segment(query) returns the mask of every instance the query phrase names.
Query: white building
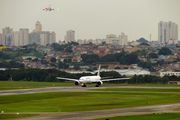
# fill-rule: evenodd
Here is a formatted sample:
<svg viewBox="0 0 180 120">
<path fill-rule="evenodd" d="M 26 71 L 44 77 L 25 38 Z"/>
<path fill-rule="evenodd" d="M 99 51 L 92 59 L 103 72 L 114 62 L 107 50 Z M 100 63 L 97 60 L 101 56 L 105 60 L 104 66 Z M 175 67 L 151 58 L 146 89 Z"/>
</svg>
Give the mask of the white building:
<svg viewBox="0 0 180 120">
<path fill-rule="evenodd" d="M 11 46 L 11 44 L 13 33 L 13 29 L 9 27 L 6 27 L 2 29 L 2 42 L 3 46 Z"/>
<path fill-rule="evenodd" d="M 67 43 L 75 42 L 75 31 L 71 30 L 69 30 L 66 32 L 66 36 L 64 37 L 65 41 L 64 39 L 65 43 Z"/>
<path fill-rule="evenodd" d="M 169 41 L 170 40 L 174 40 L 172 39 L 177 40 L 178 40 L 178 25 L 171 21 L 167 22 L 160 21 L 158 24 L 158 41 L 161 43 L 168 43 Z"/>
<path fill-rule="evenodd" d="M 120 40 L 120 45 L 125 46 L 123 45 L 128 45 L 128 36 L 123 33 L 120 33 L 122 34 L 118 36 Z"/>
<path fill-rule="evenodd" d="M 29 29 L 20 29 L 19 32 L 19 45 L 22 46 L 30 44 L 29 43 Z"/>
<path fill-rule="evenodd" d="M 108 34 L 110 35 L 106 35 L 106 44 L 114 44 L 119 45 L 119 39 L 116 35 L 112 34 Z"/>
<path fill-rule="evenodd" d="M 53 32 L 49 34 L 49 44 L 55 43 L 56 41 L 56 34 L 57 33 Z"/>
<path fill-rule="evenodd" d="M 37 33 L 41 34 L 40 35 L 40 45 L 44 45 L 44 46 L 48 44 L 49 44 L 49 36 L 50 32 L 48 31 L 42 31 Z"/>
<path fill-rule="evenodd" d="M 42 26 L 40 22 L 38 20 L 35 25 L 35 31 L 37 32 L 41 32 L 42 30 Z"/>
<path fill-rule="evenodd" d="M 116 35 L 112 34 L 106 35 L 106 44 L 120 45 L 122 46 L 127 45 L 128 45 L 128 36 L 123 33 L 120 33 L 122 34 L 117 37 Z"/>
<path fill-rule="evenodd" d="M 170 76 L 175 75 L 176 76 L 180 76 L 180 72 L 160 72 L 160 77 L 166 76 Z"/>
<path fill-rule="evenodd" d="M 3 43 L 2 38 L 2 34 L 0 32 L 0 45 L 4 44 Z"/>
<path fill-rule="evenodd" d="M 150 71 L 144 70 L 140 70 L 136 69 L 138 70 L 134 69 L 130 69 L 132 70 L 126 69 L 114 69 L 110 70 L 101 70 L 101 72 L 104 71 L 106 72 L 111 71 L 115 71 L 122 75 L 128 76 L 141 75 L 150 75 Z M 94 71 L 94 73 L 95 73 L 99 71 Z"/>
<path fill-rule="evenodd" d="M 14 31 L 13 34 L 13 38 L 12 45 L 15 46 L 20 46 L 20 40 L 19 42 L 20 38 L 20 32 L 18 31 Z"/>
</svg>

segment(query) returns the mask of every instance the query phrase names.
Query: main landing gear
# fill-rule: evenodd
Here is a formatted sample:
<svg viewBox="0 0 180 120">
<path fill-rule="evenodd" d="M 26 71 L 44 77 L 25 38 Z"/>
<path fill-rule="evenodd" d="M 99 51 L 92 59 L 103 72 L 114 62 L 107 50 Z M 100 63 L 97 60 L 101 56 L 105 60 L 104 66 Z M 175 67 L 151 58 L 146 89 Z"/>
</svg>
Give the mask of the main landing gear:
<svg viewBox="0 0 180 120">
<path fill-rule="evenodd" d="M 86 85 L 84 84 L 80 87 L 86 87 Z"/>
<path fill-rule="evenodd" d="M 99 85 L 94 86 L 97 87 L 99 87 Z"/>
</svg>

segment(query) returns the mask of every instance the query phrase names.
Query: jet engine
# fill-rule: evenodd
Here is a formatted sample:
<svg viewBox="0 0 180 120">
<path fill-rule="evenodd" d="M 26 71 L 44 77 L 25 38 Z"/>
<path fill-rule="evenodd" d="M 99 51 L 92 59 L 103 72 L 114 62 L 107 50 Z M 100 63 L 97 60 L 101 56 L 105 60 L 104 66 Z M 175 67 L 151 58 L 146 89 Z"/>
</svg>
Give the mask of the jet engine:
<svg viewBox="0 0 180 120">
<path fill-rule="evenodd" d="M 97 86 L 98 84 L 99 86 L 103 84 L 103 83 L 104 82 L 101 81 L 97 82 Z"/>
<path fill-rule="evenodd" d="M 75 83 L 73 84 L 78 85 L 81 83 L 78 81 L 79 80 L 75 81 Z"/>
</svg>

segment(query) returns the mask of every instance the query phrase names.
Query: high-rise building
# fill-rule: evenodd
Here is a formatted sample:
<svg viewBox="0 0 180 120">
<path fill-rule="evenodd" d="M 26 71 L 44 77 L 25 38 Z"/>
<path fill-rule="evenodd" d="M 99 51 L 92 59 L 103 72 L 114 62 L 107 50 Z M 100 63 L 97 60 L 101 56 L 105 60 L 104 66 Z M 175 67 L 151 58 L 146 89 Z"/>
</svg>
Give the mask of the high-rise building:
<svg viewBox="0 0 180 120">
<path fill-rule="evenodd" d="M 29 34 L 29 44 L 31 44 L 35 43 L 39 45 L 44 45 L 45 47 L 45 45 L 54 43 L 56 40 L 56 33 L 54 32 L 50 33 L 50 31 L 42 31 L 42 26 L 40 22 L 38 20 L 35 25 L 35 30 Z"/>
<path fill-rule="evenodd" d="M 119 39 L 116 35 L 112 34 L 108 34 L 110 35 L 106 35 L 106 44 L 112 44 L 119 45 Z"/>
<path fill-rule="evenodd" d="M 40 45 L 44 45 L 44 46 L 50 43 L 49 34 L 51 33 L 48 31 L 42 31 L 37 33 L 41 34 L 40 35 Z"/>
<path fill-rule="evenodd" d="M 35 25 L 35 31 L 37 32 L 41 32 L 42 30 L 42 26 L 40 22 L 38 20 Z"/>
<path fill-rule="evenodd" d="M 53 32 L 49 34 L 49 40 L 50 38 L 49 43 L 50 44 L 57 42 L 56 41 L 56 34 L 57 33 Z"/>
<path fill-rule="evenodd" d="M 19 34 L 19 45 L 22 46 L 30 44 L 29 43 L 29 29 L 20 29 L 19 32 L 20 36 Z"/>
<path fill-rule="evenodd" d="M 122 34 L 118 36 L 120 41 L 120 45 L 124 46 L 128 44 L 127 42 L 128 40 L 128 36 L 123 33 L 120 33 Z"/>
<path fill-rule="evenodd" d="M 68 43 L 75 42 L 75 31 L 71 30 L 68 30 L 66 33 L 65 39 L 65 43 Z"/>
<path fill-rule="evenodd" d="M 13 29 L 9 27 L 6 27 L 2 29 L 2 42 L 3 46 L 11 46 L 11 44 L 13 33 Z"/>
<path fill-rule="evenodd" d="M 158 24 L 158 41 L 161 43 L 168 43 L 170 39 L 171 40 L 178 40 L 178 25 L 175 23 L 171 21 L 167 22 L 160 21 Z"/>
<path fill-rule="evenodd" d="M 13 34 L 12 42 L 12 46 L 20 46 L 20 32 L 18 31 L 14 31 Z"/>
<path fill-rule="evenodd" d="M 37 33 L 34 31 L 30 33 L 29 36 L 29 44 L 31 44 L 35 43 L 39 45 L 40 45 L 40 33 Z"/>
<path fill-rule="evenodd" d="M 0 45 L 2 45 L 3 44 L 2 39 L 2 34 L 0 32 Z"/>
<path fill-rule="evenodd" d="M 122 34 L 117 37 L 116 35 L 112 34 L 106 35 L 106 44 L 110 44 L 119 45 L 123 45 L 121 46 L 127 45 L 128 37 L 128 36 L 123 33 L 120 33 Z"/>
</svg>

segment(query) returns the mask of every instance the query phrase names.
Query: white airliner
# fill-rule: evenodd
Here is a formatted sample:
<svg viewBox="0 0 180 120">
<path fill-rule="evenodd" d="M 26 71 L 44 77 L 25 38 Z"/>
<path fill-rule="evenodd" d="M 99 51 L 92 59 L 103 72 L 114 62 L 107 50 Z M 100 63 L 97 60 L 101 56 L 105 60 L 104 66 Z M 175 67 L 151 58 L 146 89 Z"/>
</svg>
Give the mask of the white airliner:
<svg viewBox="0 0 180 120">
<path fill-rule="evenodd" d="M 100 77 L 100 71 L 101 65 L 99 65 L 99 67 L 98 71 L 97 76 L 83 76 L 78 80 L 79 79 L 75 79 L 67 78 L 57 77 L 57 79 L 61 79 L 65 80 L 74 81 L 75 83 L 73 84 L 77 85 L 81 84 L 83 86 L 81 87 L 86 87 L 86 84 L 90 84 L 94 83 L 98 84 L 95 86 L 98 87 L 103 84 L 104 81 L 108 81 L 121 80 L 130 79 L 128 78 L 123 78 L 109 79 L 104 79 Z"/>
<path fill-rule="evenodd" d="M 51 4 L 50 6 L 45 8 L 46 9 L 42 9 L 45 10 L 46 12 L 49 11 L 55 10 L 51 8 Z M 58 7 L 57 10 L 59 10 Z"/>
</svg>

